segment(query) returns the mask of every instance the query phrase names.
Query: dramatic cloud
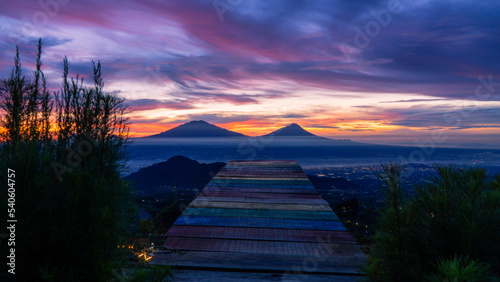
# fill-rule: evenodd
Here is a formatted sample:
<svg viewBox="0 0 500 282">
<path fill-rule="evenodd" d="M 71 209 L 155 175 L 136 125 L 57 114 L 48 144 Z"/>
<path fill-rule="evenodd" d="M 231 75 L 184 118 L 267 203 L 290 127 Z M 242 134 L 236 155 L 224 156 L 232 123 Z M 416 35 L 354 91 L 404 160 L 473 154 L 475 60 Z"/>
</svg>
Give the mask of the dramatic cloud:
<svg viewBox="0 0 500 282">
<path fill-rule="evenodd" d="M 162 101 L 155 99 L 140 99 L 130 100 L 130 99 L 126 101 L 128 106 L 129 106 L 130 110 L 135 111 L 143 111 L 157 109 L 161 108 L 170 109 L 191 109 L 194 107 L 188 103 L 180 101 L 181 102 L 171 101 Z"/>
<path fill-rule="evenodd" d="M 500 1 L 423 1 L 393 0 L 357 1 L 347 0 L 287 1 L 220 1 L 230 6 L 213 5 L 218 1 L 194 0 L 179 0 L 69 1 L 49 0 L 35 2 L 15 1 L 3 3 L 0 13 L 0 76 L 5 77 L 11 71 L 15 45 L 19 45 L 26 75 L 33 68 L 36 42 L 41 36 L 44 46 L 44 69 L 51 89 L 59 89 L 63 56 L 68 55 L 71 74 L 79 73 L 84 79 L 91 75 L 92 60 L 101 60 L 107 88 L 126 98 L 138 125 L 131 128 L 140 135 L 153 134 L 192 119 L 203 119 L 256 135 L 293 122 L 298 122 L 317 134 L 333 137 L 386 138 L 390 134 L 417 136 L 420 132 L 443 128 L 469 139 L 475 134 L 479 140 L 487 132 L 500 129 L 500 17 Z"/>
</svg>

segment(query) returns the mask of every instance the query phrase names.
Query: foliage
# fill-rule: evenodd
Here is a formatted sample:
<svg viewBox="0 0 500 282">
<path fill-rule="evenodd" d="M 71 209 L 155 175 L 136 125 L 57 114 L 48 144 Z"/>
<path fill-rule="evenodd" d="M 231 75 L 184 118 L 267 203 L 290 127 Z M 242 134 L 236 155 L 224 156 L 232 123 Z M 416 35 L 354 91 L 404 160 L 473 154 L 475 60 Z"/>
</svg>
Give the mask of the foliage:
<svg viewBox="0 0 500 282">
<path fill-rule="evenodd" d="M 384 165 L 380 176 L 384 183 L 384 206 L 380 209 L 381 216 L 372 253 L 365 270 L 372 281 L 414 281 L 421 280 L 427 275 L 438 272 L 439 277 L 448 275 L 455 268 L 459 280 L 470 271 L 482 273 L 482 266 L 489 267 L 497 276 L 500 271 L 500 193 L 498 175 L 494 179 L 488 178 L 486 170 L 475 168 L 462 169 L 452 165 L 445 167 L 435 165 L 436 174 L 420 185 L 415 186 L 415 196 L 411 199 L 406 198 L 401 183 L 401 165 Z"/>
<path fill-rule="evenodd" d="M 377 232 L 375 238 L 375 243 L 372 250 L 372 257 L 369 261 L 373 272 L 370 272 L 372 280 L 381 281 L 404 281 L 408 279 L 408 270 L 404 267 L 411 262 L 411 256 L 408 245 L 409 229 L 409 211 L 406 205 L 408 201 L 401 179 L 402 168 L 400 164 L 391 164 L 387 165 L 382 165 L 382 171 L 378 174 L 382 182 L 383 204 L 380 210 L 381 216 L 376 227 Z"/>
<path fill-rule="evenodd" d="M 148 234 L 153 232 L 155 228 L 155 225 L 153 221 L 148 219 L 149 220 L 140 220 L 139 222 L 138 231 L 136 231 L 140 234 Z"/>
<path fill-rule="evenodd" d="M 170 266 L 155 265 L 151 265 L 147 268 L 145 268 L 137 269 L 134 274 L 134 279 L 133 277 L 132 281 L 143 282 L 155 282 L 170 281 L 170 278 L 172 278 L 172 270 Z"/>
<path fill-rule="evenodd" d="M 16 216 L 18 220 L 16 234 L 17 278 L 26 281 L 36 280 L 67 281 L 99 281 L 111 276 L 111 270 L 120 266 L 124 259 L 123 252 L 115 247 L 126 239 L 134 213 L 130 187 L 119 177 L 127 156 L 128 128 L 124 100 L 111 94 L 105 93 L 100 63 L 93 64 L 93 86 L 85 86 L 79 77 L 68 79 L 68 60 L 63 61 L 64 71 L 61 91 L 53 93 L 48 92 L 41 62 L 42 44 L 40 39 L 33 81 L 23 77 L 18 50 L 15 57 L 14 68 L 10 76 L 0 82 L 0 105 L 3 110 L 1 125 L 5 130 L 1 133 L 0 156 L 0 177 L 5 180 L 8 167 L 16 171 Z M 2 204 L 7 203 L 2 197 Z"/>
<path fill-rule="evenodd" d="M 460 282 L 472 282 L 491 281 L 495 279 L 493 275 L 489 269 L 489 265 L 482 264 L 475 260 L 471 260 L 467 257 L 456 256 L 451 259 L 445 260 L 439 259 L 436 265 L 438 269 L 438 273 L 429 276 L 427 279 L 432 282 L 453 281 Z"/>
</svg>

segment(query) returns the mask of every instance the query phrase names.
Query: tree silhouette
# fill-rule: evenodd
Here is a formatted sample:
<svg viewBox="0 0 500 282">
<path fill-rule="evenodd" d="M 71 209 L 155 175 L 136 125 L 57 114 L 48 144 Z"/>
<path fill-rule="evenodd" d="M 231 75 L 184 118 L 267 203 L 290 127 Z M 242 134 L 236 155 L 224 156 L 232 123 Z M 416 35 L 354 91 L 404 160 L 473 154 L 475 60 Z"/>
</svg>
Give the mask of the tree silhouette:
<svg viewBox="0 0 500 282">
<path fill-rule="evenodd" d="M 415 197 L 409 199 L 405 197 L 401 179 L 402 169 L 400 165 L 384 165 L 380 176 L 383 181 L 385 197 L 377 230 L 376 240 L 365 270 L 372 281 L 420 281 L 426 279 L 434 281 L 448 279 L 452 281 L 490 281 L 490 279 L 499 279 L 500 266 L 500 176 L 488 177 L 486 170 L 477 168 L 463 169 L 453 165 L 447 166 L 435 166 L 436 173 L 420 185 L 414 187 Z"/>
<path fill-rule="evenodd" d="M 130 235 L 130 223 L 135 212 L 130 187 L 120 178 L 120 172 L 123 168 L 127 157 L 128 129 L 127 109 L 122 99 L 105 92 L 100 62 L 93 63 L 93 86 L 84 86 L 78 75 L 74 78 L 68 78 L 68 60 L 64 57 L 62 89 L 54 94 L 48 91 L 41 60 L 42 44 L 40 39 L 36 61 L 36 69 L 31 81 L 22 74 L 18 48 L 14 60 L 14 68 L 10 76 L 0 81 L 0 106 L 3 110 L 1 125 L 4 129 L 0 136 L 0 177 L 7 180 L 7 169 L 14 169 L 16 176 L 16 217 L 18 221 L 16 228 L 16 278 L 26 281 L 46 280 L 57 281 L 99 281 L 113 278 L 112 270 L 121 268 L 124 261 L 123 250 L 116 248 Z M 6 192 L 1 194 L 3 211 L 7 210 Z"/>
</svg>

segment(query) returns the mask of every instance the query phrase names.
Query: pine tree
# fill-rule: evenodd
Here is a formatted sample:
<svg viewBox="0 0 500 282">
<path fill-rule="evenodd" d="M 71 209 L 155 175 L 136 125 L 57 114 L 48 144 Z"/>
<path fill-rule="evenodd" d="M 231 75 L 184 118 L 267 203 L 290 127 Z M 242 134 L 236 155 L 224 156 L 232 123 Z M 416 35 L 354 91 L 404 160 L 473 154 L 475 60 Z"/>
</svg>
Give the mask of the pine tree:
<svg viewBox="0 0 500 282">
<path fill-rule="evenodd" d="M 379 281 L 408 281 L 408 271 L 407 266 L 411 259 L 408 249 L 409 220 L 407 204 L 408 200 L 407 196 L 405 192 L 402 179 L 402 166 L 399 164 L 382 165 L 382 170 L 378 175 L 382 182 L 383 203 L 380 210 L 381 216 L 377 225 L 376 241 L 373 247 L 372 253 L 369 259 L 369 273 L 372 280 Z"/>
<path fill-rule="evenodd" d="M 4 178 L 8 168 L 16 170 L 16 215 L 18 219 L 17 232 L 17 278 L 26 281 L 42 280 L 63 281 L 98 281 L 112 278 L 112 269 L 119 270 L 124 260 L 116 246 L 126 240 L 130 220 L 134 213 L 130 187 L 119 177 L 127 156 L 128 128 L 127 110 L 123 99 L 105 92 L 100 62 L 93 65 L 94 86 L 84 87 L 81 78 L 68 78 L 69 68 L 67 58 L 63 61 L 64 70 L 61 92 L 49 94 L 41 60 L 42 45 L 40 40 L 33 80 L 26 79 L 22 73 L 18 48 L 14 61 L 14 68 L 9 78 L 0 81 L 0 105 L 4 111 L 0 122 L 4 130 L 1 135 L 0 152 L 0 177 Z M 2 193 L 2 205 L 6 204 L 5 197 L 6 193 Z"/>
<path fill-rule="evenodd" d="M 384 203 L 380 210 L 381 217 L 377 229 L 376 241 L 365 269 L 369 278 L 375 281 L 420 281 L 426 279 L 432 280 L 450 278 L 460 281 L 491 279 L 500 279 L 500 175 L 493 178 L 488 177 L 486 170 L 475 168 L 462 169 L 455 166 L 435 166 L 436 174 L 431 176 L 422 185 L 414 185 L 415 196 L 409 200 L 405 197 L 401 179 L 401 165 L 383 165 L 381 176 L 384 184 Z"/>
</svg>

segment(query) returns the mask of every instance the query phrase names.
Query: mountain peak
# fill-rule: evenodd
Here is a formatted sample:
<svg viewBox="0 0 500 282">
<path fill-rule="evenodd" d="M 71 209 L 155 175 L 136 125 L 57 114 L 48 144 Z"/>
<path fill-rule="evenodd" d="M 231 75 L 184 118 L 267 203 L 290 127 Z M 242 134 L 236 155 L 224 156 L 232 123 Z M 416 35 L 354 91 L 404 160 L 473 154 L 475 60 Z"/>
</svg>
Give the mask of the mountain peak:
<svg viewBox="0 0 500 282">
<path fill-rule="evenodd" d="M 296 137 L 311 136 L 317 136 L 302 128 L 301 126 L 296 123 L 292 123 L 292 124 L 277 130 L 267 135 L 280 136 L 292 136 Z"/>
<path fill-rule="evenodd" d="M 161 133 L 149 137 L 206 137 L 244 137 L 245 135 L 222 128 L 202 120 L 194 120 L 196 121 L 191 121 Z"/>
<path fill-rule="evenodd" d="M 194 121 L 190 121 L 182 125 L 211 125 L 211 124 L 203 120 L 192 120 Z"/>
</svg>

